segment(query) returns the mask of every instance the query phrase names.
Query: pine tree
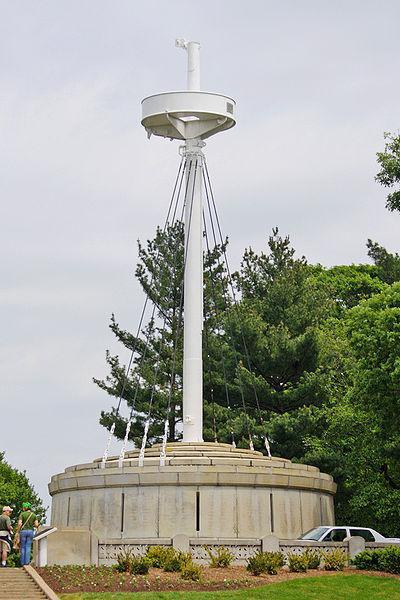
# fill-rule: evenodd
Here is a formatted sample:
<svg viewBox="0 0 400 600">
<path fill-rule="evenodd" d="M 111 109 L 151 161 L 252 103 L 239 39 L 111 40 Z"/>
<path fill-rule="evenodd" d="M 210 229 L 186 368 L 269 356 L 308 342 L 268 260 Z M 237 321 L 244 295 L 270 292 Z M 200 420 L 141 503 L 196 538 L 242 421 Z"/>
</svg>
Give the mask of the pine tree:
<svg viewBox="0 0 400 600">
<path fill-rule="evenodd" d="M 281 414 L 295 410 L 301 406 L 319 403 L 321 399 L 321 391 L 316 384 L 314 375 L 318 362 L 317 334 L 316 327 L 330 313 L 331 304 L 324 289 L 317 285 L 312 277 L 313 269 L 308 266 L 304 257 L 296 258 L 288 237 L 282 238 L 276 228 L 268 241 L 269 252 L 257 254 L 251 249 L 245 251 L 240 271 L 234 275 L 243 297 L 240 309 L 242 316 L 242 326 L 236 325 L 237 344 L 241 349 L 241 354 L 246 357 L 245 339 L 253 373 L 245 361 L 243 366 L 248 384 L 252 383 L 258 389 L 263 409 L 272 413 Z"/>
<path fill-rule="evenodd" d="M 130 353 L 135 350 L 129 376 L 125 377 L 127 369 L 118 357 L 107 352 L 106 359 L 111 372 L 104 380 L 94 379 L 95 383 L 118 401 L 120 396 L 132 411 L 134 416 L 129 437 L 137 446 L 141 441 L 147 416 L 150 411 L 149 443 L 159 441 L 164 431 L 164 422 L 168 413 L 170 442 L 181 438 L 182 406 L 183 331 L 184 308 L 183 301 L 184 243 L 183 223 L 178 222 L 163 231 L 158 228 L 154 239 L 147 242 L 145 248 L 139 241 L 139 261 L 135 274 L 150 304 L 155 307 L 150 319 L 139 336 L 122 329 L 112 314 L 110 327 L 117 339 Z M 221 404 L 222 420 L 227 418 L 223 407 L 226 403 L 221 366 L 221 353 L 224 348 L 224 331 L 221 325 L 221 317 L 231 302 L 224 291 L 227 286 L 226 272 L 222 259 L 228 241 L 206 252 L 204 258 L 204 373 L 212 373 L 212 386 L 206 376 L 204 382 L 205 418 L 205 429 L 209 434 L 209 439 L 213 439 L 215 427 L 213 423 L 215 412 L 208 404 Z M 109 429 L 115 421 L 115 435 L 120 439 L 124 438 L 127 420 L 114 406 L 110 411 L 101 413 L 100 423 Z"/>
</svg>

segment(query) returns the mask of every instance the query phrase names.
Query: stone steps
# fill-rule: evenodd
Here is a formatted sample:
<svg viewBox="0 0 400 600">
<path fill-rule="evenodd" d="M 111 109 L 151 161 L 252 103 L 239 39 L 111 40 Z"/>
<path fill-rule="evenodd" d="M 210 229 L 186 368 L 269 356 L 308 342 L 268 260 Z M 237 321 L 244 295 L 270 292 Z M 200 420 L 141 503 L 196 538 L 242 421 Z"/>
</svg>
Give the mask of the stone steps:
<svg viewBox="0 0 400 600">
<path fill-rule="evenodd" d="M 230 461 L 235 460 L 244 464 L 255 466 L 259 464 L 263 466 L 282 467 L 291 465 L 291 461 L 283 458 L 269 458 L 261 452 L 248 449 L 238 448 L 229 444 L 210 442 L 198 442 L 194 443 L 178 442 L 168 443 L 166 447 L 166 466 L 177 464 L 188 464 L 194 459 L 198 459 L 200 465 L 203 459 L 207 464 L 213 464 L 213 461 L 226 460 Z M 161 444 L 154 444 L 153 446 L 145 449 L 144 466 L 159 463 L 159 457 L 161 448 Z M 130 466 L 134 467 L 138 466 L 139 450 L 135 449 L 125 453 L 124 467 Z M 64 471 L 67 473 L 76 470 L 80 470 L 91 469 L 100 467 L 101 459 L 97 458 L 93 462 L 69 467 Z M 118 464 L 119 456 L 110 456 L 107 461 L 107 467 L 115 468 Z"/>
<path fill-rule="evenodd" d="M 47 597 L 24 569 L 20 568 L 0 568 L 0 600 L 45 600 Z"/>
</svg>

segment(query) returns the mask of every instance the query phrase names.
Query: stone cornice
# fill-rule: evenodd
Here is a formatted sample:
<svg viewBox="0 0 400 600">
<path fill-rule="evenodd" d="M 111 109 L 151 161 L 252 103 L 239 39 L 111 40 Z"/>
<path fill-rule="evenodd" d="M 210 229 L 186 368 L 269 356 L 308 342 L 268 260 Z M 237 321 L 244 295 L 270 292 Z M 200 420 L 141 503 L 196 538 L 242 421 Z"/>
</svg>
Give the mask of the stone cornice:
<svg viewBox="0 0 400 600">
<path fill-rule="evenodd" d="M 160 445 L 156 445 L 146 450 L 143 467 L 138 466 L 138 451 L 127 452 L 122 468 L 118 468 L 118 457 L 109 458 L 103 470 L 101 466 L 101 459 L 97 459 L 92 462 L 68 467 L 64 473 L 53 476 L 49 485 L 50 495 L 68 491 L 98 488 L 144 486 L 204 486 L 273 487 L 297 489 L 334 494 L 337 487 L 330 475 L 320 472 L 317 467 L 293 463 L 289 460 L 281 458 L 268 458 L 259 452 L 235 448 L 228 444 L 206 442 L 189 444 L 181 443 L 168 444 L 165 466 L 160 467 L 159 462 Z"/>
</svg>

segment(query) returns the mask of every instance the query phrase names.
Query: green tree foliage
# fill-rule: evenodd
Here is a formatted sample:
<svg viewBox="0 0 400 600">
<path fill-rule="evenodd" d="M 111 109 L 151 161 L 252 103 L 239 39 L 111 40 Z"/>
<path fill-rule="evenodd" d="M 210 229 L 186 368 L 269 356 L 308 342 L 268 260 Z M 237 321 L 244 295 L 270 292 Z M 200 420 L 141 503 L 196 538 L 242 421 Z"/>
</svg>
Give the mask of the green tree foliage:
<svg viewBox="0 0 400 600">
<path fill-rule="evenodd" d="M 375 265 L 342 266 L 330 269 L 308 265 L 304 257 L 297 259 L 288 237 L 282 238 L 276 229 L 268 240 L 267 251 L 256 254 L 251 248 L 245 252 L 240 271 L 234 275 L 239 301 L 234 305 L 227 294 L 228 282 L 222 258 L 225 247 L 218 247 L 205 256 L 204 300 L 205 308 L 204 347 L 204 436 L 206 440 L 232 441 L 232 435 L 240 446 L 248 446 L 249 434 L 253 434 L 256 447 L 262 449 L 265 432 L 272 440 L 274 453 L 291 458 L 301 458 L 306 450 L 306 433 L 314 428 L 321 416 L 317 409 L 329 399 L 328 386 L 330 381 L 325 366 L 319 341 L 321 324 L 330 316 L 341 316 L 346 310 L 385 287 Z M 157 387 L 154 395 L 149 443 L 161 436 L 169 398 L 170 378 L 174 360 L 176 372 L 169 416 L 170 440 L 178 439 L 181 417 L 182 353 L 182 322 L 179 311 L 183 265 L 183 231 L 181 223 L 163 232 L 158 228 L 155 238 L 144 247 L 139 244 L 139 262 L 136 275 L 144 290 L 157 307 L 155 317 L 146 327 L 140 339 L 120 328 L 113 315 L 110 327 L 119 341 L 129 350 L 136 347 L 133 369 L 124 385 L 125 365 L 121 364 L 118 356 L 106 355 L 111 374 L 104 380 L 95 380 L 100 387 L 116 398 L 121 395 L 130 407 L 135 406 L 131 437 L 139 444 L 142 435 L 155 377 L 155 365 L 160 355 L 156 377 Z M 109 428 L 116 420 L 116 436 L 122 438 L 125 434 L 126 420 L 113 409 L 101 415 L 101 423 Z M 166 328 L 162 330 L 159 324 L 166 318 Z M 177 348 L 174 359 L 173 345 L 176 340 Z"/>
<path fill-rule="evenodd" d="M 346 382 L 341 394 L 335 383 L 332 387 L 332 402 L 323 408 L 326 427 L 311 434 L 308 440 L 309 449 L 303 457 L 305 462 L 310 461 L 331 473 L 339 485 L 337 497 L 337 517 L 339 521 L 372 526 L 389 536 L 400 535 L 400 435 L 398 425 L 400 409 L 400 283 L 395 283 L 349 311 L 341 322 L 332 320 L 325 328 L 329 335 L 324 342 L 332 348 L 334 339 L 340 349 L 342 374 Z"/>
<path fill-rule="evenodd" d="M 143 247 L 139 241 L 139 262 L 136 269 L 136 276 L 149 300 L 149 304 L 154 303 L 156 309 L 150 322 L 145 324 L 141 333 L 138 337 L 120 327 L 113 314 L 110 327 L 118 340 L 130 353 L 135 350 L 132 367 L 126 379 L 125 375 L 127 368 L 118 357 L 107 352 L 107 362 L 110 368 L 110 373 L 105 380 L 94 380 L 97 385 L 118 399 L 122 396 L 122 400 L 134 409 L 134 417 L 130 437 L 139 443 L 143 433 L 144 426 L 153 392 L 152 409 L 153 420 L 149 439 L 163 435 L 162 424 L 166 417 L 169 399 L 170 379 L 175 360 L 176 378 L 173 382 L 170 402 L 171 406 L 169 417 L 170 439 L 175 439 L 176 424 L 181 420 L 180 377 L 182 366 L 182 337 L 180 333 L 182 316 L 180 312 L 181 284 L 183 269 L 183 228 L 181 222 L 167 228 L 165 232 L 158 228 L 154 239 L 147 242 L 147 246 Z M 121 439 L 125 436 L 126 420 L 120 413 L 117 418 L 115 406 L 111 411 L 102 413 L 100 423 L 109 428 L 114 420 L 116 424 L 115 435 Z M 153 391 L 154 378 L 157 377 L 157 388 Z"/>
<path fill-rule="evenodd" d="M 291 394 L 296 394 L 299 399 L 298 405 L 279 414 L 270 415 L 270 428 L 274 452 L 293 459 L 303 461 L 309 454 L 310 448 L 314 448 L 314 440 L 321 438 L 322 432 L 326 430 L 331 414 L 331 407 L 336 404 L 338 398 L 344 396 L 352 382 L 347 369 L 347 344 L 344 338 L 336 333 L 343 327 L 343 320 L 351 308 L 355 307 L 362 301 L 372 297 L 386 288 L 380 269 L 372 265 L 343 265 L 328 269 L 319 266 L 307 266 L 305 284 L 313 292 L 312 301 L 305 305 L 309 320 L 308 333 L 313 342 L 313 362 L 308 364 L 302 374 L 299 387 L 295 387 L 296 380 L 291 377 L 288 383 Z M 314 462 L 330 473 L 335 472 L 335 477 L 341 477 L 340 462 L 340 454 L 324 453 L 323 460 L 320 455 L 313 457 Z M 299 296 L 306 297 L 300 285 L 297 289 Z M 304 389 L 304 397 L 298 393 Z"/>
<path fill-rule="evenodd" d="M 182 420 L 182 385 L 183 333 L 182 324 L 184 312 L 182 283 L 184 266 L 183 225 L 179 222 L 163 231 L 158 228 L 154 239 L 148 241 L 145 247 L 139 242 L 139 262 L 136 269 L 136 276 L 149 300 L 156 308 L 152 319 L 144 327 L 140 337 L 120 328 L 113 314 L 110 327 L 117 338 L 129 352 L 135 351 L 132 367 L 126 379 L 126 367 L 118 357 L 107 352 L 106 360 L 110 368 L 110 373 L 105 380 L 93 379 L 98 386 L 117 399 L 121 398 L 135 411 L 130 436 L 136 444 L 140 444 L 147 415 L 151 411 L 151 422 L 148 439 L 150 444 L 162 436 L 169 403 L 169 440 L 173 441 L 180 438 L 179 424 Z M 216 372 L 221 381 L 220 346 L 221 329 L 217 315 L 227 307 L 228 300 L 221 292 L 227 287 L 226 274 L 220 258 L 225 249 L 225 244 L 205 253 L 204 299 L 205 309 L 205 373 Z M 100 423 L 109 429 L 115 420 L 115 435 L 120 439 L 124 438 L 127 419 L 120 414 L 116 418 L 116 406 L 111 411 L 102 413 Z M 213 386 L 214 402 L 221 401 L 224 393 L 223 386 L 216 380 Z M 210 387 L 206 376 L 204 387 L 205 399 L 211 399 Z M 171 372 L 175 374 L 171 386 Z M 211 423 L 208 428 L 211 432 L 214 428 Z M 206 406 L 206 414 L 212 415 Z"/>
<path fill-rule="evenodd" d="M 14 510 L 11 517 L 14 526 L 22 509 L 22 502 L 30 502 L 33 510 L 40 520 L 45 516 L 45 511 L 42 502 L 34 490 L 25 473 L 13 468 L 5 459 L 4 453 L 0 452 L 0 506 L 9 505 Z"/>
<path fill-rule="evenodd" d="M 332 307 L 331 316 L 343 316 L 346 310 L 355 306 L 364 300 L 381 291 L 384 287 L 384 275 L 378 267 L 371 265 L 342 265 L 326 269 L 320 266 L 316 267 L 313 277 L 316 285 L 322 286 L 332 303 Z"/>
<path fill-rule="evenodd" d="M 367 246 L 373 265 L 345 265 L 329 268 L 308 264 L 304 257 L 297 258 L 288 238 L 283 238 L 274 230 L 263 253 L 246 250 L 239 270 L 234 275 L 236 303 L 227 295 L 228 279 L 222 259 L 226 245 L 205 254 L 204 298 L 205 316 L 203 343 L 204 375 L 204 436 L 206 440 L 231 441 L 233 436 L 239 446 L 248 446 L 250 432 L 257 449 L 262 449 L 264 433 L 269 433 L 273 454 L 316 465 L 333 475 L 339 486 L 336 500 L 338 521 L 374 527 L 388 535 L 400 535 L 400 437 L 397 430 L 400 410 L 400 258 L 369 239 Z M 111 375 L 95 382 L 116 400 L 121 396 L 135 412 L 130 438 L 140 443 L 155 381 L 155 365 L 159 363 L 148 442 L 152 443 L 161 437 L 170 391 L 170 374 L 175 360 L 175 377 L 171 399 L 170 422 L 170 440 L 179 439 L 181 430 L 182 374 L 182 316 L 180 306 L 183 265 L 183 228 L 178 224 L 164 231 L 157 230 L 156 237 L 144 247 L 139 244 L 139 260 L 136 276 L 156 308 L 153 319 L 144 327 L 140 339 L 120 327 L 113 316 L 110 328 L 127 351 L 136 348 L 131 372 L 123 390 L 125 368 L 118 356 L 106 355 Z M 116 407 L 101 415 L 101 423 L 109 428 L 115 419 Z M 116 436 L 124 437 L 126 421 L 120 414 L 116 420 Z"/>
<path fill-rule="evenodd" d="M 395 283 L 380 294 L 376 295 L 350 312 L 346 319 L 347 332 L 353 357 L 357 362 L 357 367 L 354 374 L 354 381 L 357 397 L 363 405 L 379 418 L 385 431 L 385 437 L 390 433 L 396 434 L 398 430 L 397 418 L 400 412 L 400 283 Z"/>
<path fill-rule="evenodd" d="M 242 356 L 246 358 L 246 347 L 251 360 L 252 373 L 243 359 L 243 370 L 248 370 L 246 378 L 257 387 L 262 403 L 263 409 L 280 415 L 297 409 L 302 406 L 318 402 L 320 393 L 312 376 L 317 366 L 317 351 L 316 328 L 319 322 L 329 314 L 330 301 L 322 287 L 316 286 L 310 276 L 311 271 L 304 258 L 296 259 L 288 237 L 280 237 L 277 229 L 268 240 L 269 253 L 256 254 L 253 250 L 246 250 L 240 270 L 235 277 L 242 299 L 239 313 L 242 325 L 236 319 L 235 328 L 236 345 L 240 348 Z"/>
<path fill-rule="evenodd" d="M 400 211 L 400 189 L 395 189 L 400 187 L 400 135 L 396 135 L 389 133 L 385 133 L 385 151 L 377 153 L 377 161 L 381 169 L 376 176 L 376 180 L 382 185 L 389 188 L 394 188 L 394 191 L 388 194 L 386 205 L 390 211 Z"/>
<path fill-rule="evenodd" d="M 380 279 L 376 266 L 365 265 L 338 266 L 327 270 L 320 265 L 309 266 L 304 257 L 297 259 L 288 237 L 282 238 L 276 229 L 268 241 L 268 252 L 257 254 L 251 249 L 246 251 L 240 270 L 235 276 L 242 298 L 240 308 L 243 326 L 236 325 L 236 345 L 240 348 L 242 360 L 241 376 L 247 387 L 247 397 L 251 398 L 250 387 L 256 388 L 275 454 L 301 460 L 308 448 L 308 439 L 316 429 L 325 427 L 326 411 L 322 408 L 332 400 L 333 373 L 335 373 L 335 386 L 344 389 L 344 378 L 339 375 L 338 366 L 341 361 L 340 348 L 335 346 L 336 342 L 327 348 L 320 329 L 328 319 L 342 318 L 348 309 L 383 289 L 385 285 Z M 251 369 L 248 368 L 242 333 L 251 359 Z M 249 404 L 255 419 L 257 414 L 250 400 Z"/>
<path fill-rule="evenodd" d="M 378 271 L 379 278 L 383 281 L 390 284 L 400 280 L 400 255 L 397 253 L 393 254 L 389 253 L 386 249 L 377 243 L 369 239 L 367 240 L 368 255 L 373 261 Z"/>
</svg>

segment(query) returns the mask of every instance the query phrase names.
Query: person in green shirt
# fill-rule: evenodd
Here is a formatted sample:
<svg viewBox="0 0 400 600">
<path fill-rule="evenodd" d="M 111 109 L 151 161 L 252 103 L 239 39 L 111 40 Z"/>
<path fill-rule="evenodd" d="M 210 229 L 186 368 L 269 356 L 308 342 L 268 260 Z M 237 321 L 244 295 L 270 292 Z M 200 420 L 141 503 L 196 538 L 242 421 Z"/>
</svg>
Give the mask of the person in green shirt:
<svg viewBox="0 0 400 600">
<path fill-rule="evenodd" d="M 37 517 L 31 510 L 31 504 L 25 501 L 22 506 L 23 510 L 19 516 L 18 523 L 18 530 L 20 534 L 20 553 L 21 551 L 20 562 L 21 566 L 28 565 L 30 561 L 32 543 L 34 535 L 34 531 L 39 525 Z"/>
<path fill-rule="evenodd" d="M 2 551 L 1 554 L 1 567 L 6 567 L 7 563 L 7 556 L 11 549 L 11 537 L 13 530 L 11 522 L 10 517 L 12 510 L 10 506 L 4 506 L 0 518 L 0 546 Z"/>
</svg>

